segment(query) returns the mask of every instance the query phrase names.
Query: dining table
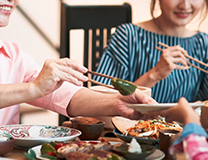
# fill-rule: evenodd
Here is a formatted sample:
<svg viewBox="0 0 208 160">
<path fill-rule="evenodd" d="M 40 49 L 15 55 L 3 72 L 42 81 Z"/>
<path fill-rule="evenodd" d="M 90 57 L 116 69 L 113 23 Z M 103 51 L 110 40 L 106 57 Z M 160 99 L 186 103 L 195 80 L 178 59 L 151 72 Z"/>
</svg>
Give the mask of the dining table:
<svg viewBox="0 0 208 160">
<path fill-rule="evenodd" d="M 19 160 L 27 160 L 27 159 L 24 154 L 24 153 L 28 151 L 27 149 L 17 148 L 15 146 L 13 150 L 2 157 L 0 155 L 0 159 L 5 160 L 3 159 L 8 160 L 12 159 Z M 104 140 L 108 141 L 123 142 L 122 140 L 116 137 L 101 137 L 97 140 L 105 139 Z M 176 160 L 185 160 L 184 154 L 177 154 L 177 156 Z"/>
</svg>

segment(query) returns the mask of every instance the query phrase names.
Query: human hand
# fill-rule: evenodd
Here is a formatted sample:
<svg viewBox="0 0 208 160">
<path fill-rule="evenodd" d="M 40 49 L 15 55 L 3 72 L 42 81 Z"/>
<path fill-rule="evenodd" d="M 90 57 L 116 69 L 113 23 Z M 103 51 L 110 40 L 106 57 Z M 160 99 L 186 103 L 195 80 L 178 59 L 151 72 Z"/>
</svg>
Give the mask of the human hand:
<svg viewBox="0 0 208 160">
<path fill-rule="evenodd" d="M 191 123 L 196 123 L 200 125 L 201 125 L 200 121 L 200 117 L 199 116 L 195 111 L 188 103 L 188 101 L 184 98 L 183 97 L 179 99 L 178 103 L 179 104 L 174 107 L 171 107 L 171 108 L 159 111 L 148 112 L 149 117 L 154 118 L 158 116 L 159 115 L 165 117 L 166 121 L 168 122 L 177 121 L 184 124 Z"/>
<path fill-rule="evenodd" d="M 124 96 L 120 95 L 118 99 L 118 101 L 116 101 L 115 107 L 119 115 L 120 115 L 127 118 L 132 119 L 148 119 L 147 115 L 144 115 L 137 111 L 133 109 L 126 106 L 126 104 L 142 103 L 143 104 L 151 104 L 158 103 L 155 100 L 146 94 L 142 92 L 138 89 L 137 88 L 133 94 L 128 96 Z"/>
<path fill-rule="evenodd" d="M 74 84 L 78 86 L 81 86 L 83 82 L 88 80 L 88 77 L 87 77 L 82 74 L 87 72 L 87 68 L 86 68 L 77 62 L 73 60 L 66 58 L 62 58 L 64 59 L 54 60 L 46 60 L 40 73 L 33 83 L 38 90 L 39 94 L 42 96 L 46 95 L 54 91 L 61 86 L 64 81 L 66 81 Z"/>
<path fill-rule="evenodd" d="M 155 67 L 152 69 L 155 79 L 161 80 L 166 78 L 174 69 L 183 70 L 187 69 L 189 68 L 187 64 L 188 61 L 189 60 L 185 58 L 184 54 L 188 54 L 187 53 L 183 48 L 178 45 L 176 46 L 169 47 L 163 50 L 159 60 Z M 183 65 L 178 65 L 181 64 Z M 178 63 L 180 64 L 177 64 Z"/>
</svg>

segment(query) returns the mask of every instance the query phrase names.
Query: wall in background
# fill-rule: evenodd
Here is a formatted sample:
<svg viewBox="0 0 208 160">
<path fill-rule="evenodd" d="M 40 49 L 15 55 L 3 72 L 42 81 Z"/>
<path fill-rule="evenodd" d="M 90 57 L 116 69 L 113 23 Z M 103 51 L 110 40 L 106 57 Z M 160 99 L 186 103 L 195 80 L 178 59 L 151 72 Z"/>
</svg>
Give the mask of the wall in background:
<svg viewBox="0 0 208 160">
<path fill-rule="evenodd" d="M 25 19 L 16 8 L 10 20 L 10 24 L 6 27 L 0 29 L 1 40 L 7 40 L 19 43 L 25 51 L 33 56 L 40 65 L 43 65 L 44 61 L 49 58 L 56 59 L 60 57 L 57 51 L 50 47 L 45 41 L 29 23 Z M 41 28 L 56 46 L 59 46 L 60 36 L 59 38 L 60 28 L 60 0 L 21 0 L 20 3 L 21 7 L 26 11 L 28 15 L 32 17 L 34 20 Z M 74 5 L 113 4 L 121 4 L 127 2 L 131 4 L 132 8 L 132 18 L 134 24 L 141 21 L 147 20 L 151 18 L 149 10 L 149 5 L 151 0 L 88 0 L 65 0 L 68 4 Z M 52 124 L 57 125 L 58 121 L 58 114 L 48 111 L 43 112 L 26 114 L 22 117 L 22 123 L 33 124 Z M 78 50 L 75 48 L 80 48 L 80 43 L 82 38 L 76 34 L 73 39 L 75 49 L 71 52 L 74 53 L 73 58 L 81 61 L 82 50 Z M 201 30 L 208 33 L 208 17 L 201 26 Z M 193 21 L 188 27 L 193 29 L 197 29 L 198 21 Z"/>
</svg>

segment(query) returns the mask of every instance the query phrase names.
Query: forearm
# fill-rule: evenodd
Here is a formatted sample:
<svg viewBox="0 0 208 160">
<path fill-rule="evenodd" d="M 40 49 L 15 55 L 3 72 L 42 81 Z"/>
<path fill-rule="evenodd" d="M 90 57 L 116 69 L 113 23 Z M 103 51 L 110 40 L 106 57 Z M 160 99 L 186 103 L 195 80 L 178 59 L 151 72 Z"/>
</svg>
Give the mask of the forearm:
<svg viewBox="0 0 208 160">
<path fill-rule="evenodd" d="M 69 115 L 72 116 L 77 116 L 81 115 L 90 116 L 98 116 L 103 115 L 101 116 L 110 115 L 116 115 L 117 113 L 113 106 L 115 105 L 116 101 L 118 98 L 119 94 L 104 94 L 97 92 L 89 90 L 90 89 L 82 88 L 84 89 L 80 89 L 73 97 L 67 109 Z"/>
<path fill-rule="evenodd" d="M 16 104 L 32 101 L 40 97 L 40 95 L 38 95 L 33 84 L 31 83 L 20 83 L 16 84 L 1 84 L 0 87 L 0 108 L 2 108 Z"/>
<path fill-rule="evenodd" d="M 156 74 L 154 67 L 153 69 L 152 69 L 144 74 L 135 81 L 133 82 L 138 86 L 143 86 L 152 88 L 157 82 L 161 80 L 161 79 L 158 78 Z"/>
</svg>

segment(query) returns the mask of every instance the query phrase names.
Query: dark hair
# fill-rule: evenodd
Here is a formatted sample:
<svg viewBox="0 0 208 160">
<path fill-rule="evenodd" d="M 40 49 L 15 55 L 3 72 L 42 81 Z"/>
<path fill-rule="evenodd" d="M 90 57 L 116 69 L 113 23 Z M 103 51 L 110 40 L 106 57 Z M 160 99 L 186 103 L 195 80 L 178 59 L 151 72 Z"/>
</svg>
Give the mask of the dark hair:
<svg viewBox="0 0 208 160">
<path fill-rule="evenodd" d="M 201 24 L 205 19 L 208 13 L 208 0 L 205 0 L 204 3 L 205 3 L 204 7 L 201 12 L 202 15 L 204 12 L 204 17 L 203 15 L 199 24 L 199 27 L 197 28 L 199 28 Z M 155 22 L 155 20 L 154 12 L 155 8 L 156 0 L 151 0 L 150 10 L 151 14 L 152 17 Z"/>
</svg>

